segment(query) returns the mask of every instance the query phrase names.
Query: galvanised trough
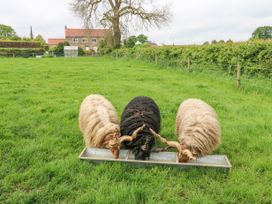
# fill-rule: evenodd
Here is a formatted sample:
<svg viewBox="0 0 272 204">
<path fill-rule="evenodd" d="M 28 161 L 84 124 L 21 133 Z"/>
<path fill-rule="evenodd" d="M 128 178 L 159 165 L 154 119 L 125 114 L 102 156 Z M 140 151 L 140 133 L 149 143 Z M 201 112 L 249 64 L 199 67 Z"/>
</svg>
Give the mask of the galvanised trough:
<svg viewBox="0 0 272 204">
<path fill-rule="evenodd" d="M 186 163 L 182 163 L 178 162 L 178 156 L 176 152 L 161 152 L 151 153 L 150 160 L 135 160 L 133 153 L 129 150 L 120 150 L 120 154 L 118 159 L 114 159 L 110 150 L 106 149 L 98 148 L 85 148 L 78 157 L 82 160 L 86 160 L 91 161 L 96 163 L 103 162 L 119 162 L 133 164 L 139 166 L 152 166 L 161 165 L 168 166 L 177 167 L 182 169 L 190 167 L 209 168 L 215 168 L 225 170 L 229 172 L 232 167 L 228 158 L 226 155 L 211 155 L 200 157 L 195 161 L 190 161 Z"/>
</svg>

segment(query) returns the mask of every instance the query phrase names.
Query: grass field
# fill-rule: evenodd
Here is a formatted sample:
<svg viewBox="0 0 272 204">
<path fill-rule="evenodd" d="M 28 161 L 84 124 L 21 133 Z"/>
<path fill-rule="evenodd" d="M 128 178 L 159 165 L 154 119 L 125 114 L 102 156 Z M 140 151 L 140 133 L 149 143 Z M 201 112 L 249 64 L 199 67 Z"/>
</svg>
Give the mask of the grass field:
<svg viewBox="0 0 272 204">
<path fill-rule="evenodd" d="M 69 59 L 59 58 L 57 59 L 0 59 L 0 203 L 185 203 L 272 203 L 272 103 L 271 82 L 256 80 L 249 84 L 243 84 L 245 90 L 237 91 L 234 80 L 230 77 L 213 74 L 204 74 L 188 73 L 178 70 L 163 69 L 143 62 L 127 60 L 117 60 L 109 58 L 85 58 Z M 210 169 L 191 169 L 183 171 L 166 167 L 138 168 L 116 163 L 111 164 L 105 163 L 95 165 L 78 160 L 78 156 L 84 146 L 82 136 L 78 128 L 78 119 L 79 106 L 84 97 L 91 93 L 98 93 L 106 96 L 115 106 L 120 114 L 127 103 L 135 96 L 144 95 L 152 97 L 159 105 L 162 115 L 162 135 L 169 135 L 173 139 L 175 115 L 181 101 L 188 98 L 201 98 L 213 106 L 218 113 L 222 127 L 222 143 L 220 147 L 215 153 L 228 155 L 233 166 L 232 172 L 228 174 L 224 172 Z"/>
</svg>

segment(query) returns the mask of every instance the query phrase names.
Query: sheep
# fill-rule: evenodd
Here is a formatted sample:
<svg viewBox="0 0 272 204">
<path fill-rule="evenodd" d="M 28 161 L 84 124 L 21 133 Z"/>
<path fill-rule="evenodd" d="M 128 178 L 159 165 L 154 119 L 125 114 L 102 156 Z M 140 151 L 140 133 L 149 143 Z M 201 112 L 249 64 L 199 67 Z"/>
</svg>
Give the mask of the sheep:
<svg viewBox="0 0 272 204">
<path fill-rule="evenodd" d="M 138 133 L 137 138 L 130 142 L 124 142 L 124 146 L 128 149 L 132 149 L 133 155 L 134 153 L 135 160 L 149 160 L 151 150 L 155 143 L 155 139 L 153 135 L 148 128 L 151 128 L 159 134 L 160 128 L 160 124 L 161 120 L 160 113 L 159 109 L 156 103 L 151 98 L 143 96 L 136 97 L 128 103 L 123 112 L 121 118 L 121 125 L 120 123 L 121 131 L 121 135 L 130 135 L 134 131 L 141 126 L 144 127 Z"/>
<path fill-rule="evenodd" d="M 209 105 L 203 101 L 199 99 L 188 99 L 183 102 L 179 107 L 176 118 L 176 128 L 175 132 L 178 137 L 178 142 L 172 141 L 168 141 L 164 138 L 151 129 L 151 131 L 155 137 L 168 146 L 177 148 L 179 154 L 178 156 L 179 162 L 187 162 L 190 160 L 196 160 L 196 157 L 203 156 L 211 154 L 215 150 L 216 150 L 220 143 L 221 131 L 220 124 L 217 118 L 217 115 L 214 109 Z"/>
<path fill-rule="evenodd" d="M 85 142 L 86 147 L 106 148 L 111 150 L 113 155 L 116 160 L 119 156 L 119 152 L 120 148 L 122 142 L 127 141 L 131 141 L 138 136 L 137 134 L 143 127 L 138 128 L 133 132 L 131 136 L 126 135 L 120 138 L 120 127 L 118 119 L 117 113 L 113 105 L 104 97 L 100 95 L 94 95 L 90 95 L 85 98 L 81 104 L 80 108 L 79 117 L 79 127 L 83 135 Z"/>
</svg>

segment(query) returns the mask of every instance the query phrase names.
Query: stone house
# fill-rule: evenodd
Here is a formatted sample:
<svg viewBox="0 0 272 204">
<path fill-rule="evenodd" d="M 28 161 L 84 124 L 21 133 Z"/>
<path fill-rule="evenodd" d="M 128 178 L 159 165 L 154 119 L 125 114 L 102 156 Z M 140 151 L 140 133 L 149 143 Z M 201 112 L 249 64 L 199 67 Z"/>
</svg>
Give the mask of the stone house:
<svg viewBox="0 0 272 204">
<path fill-rule="evenodd" d="M 62 43 L 66 40 L 63 38 L 49 38 L 48 41 L 49 48 L 55 47 L 56 46 L 60 43 Z"/>
<path fill-rule="evenodd" d="M 63 39 L 59 39 L 49 38 L 48 41 L 49 47 L 53 47 L 56 46 L 56 42 L 62 42 L 66 41 L 67 42 L 72 46 L 77 46 L 82 48 L 85 50 L 92 50 L 97 51 L 99 45 L 99 41 L 105 38 L 108 33 L 109 35 L 110 30 L 106 29 L 83 29 L 67 28 L 65 25 L 65 38 Z"/>
</svg>

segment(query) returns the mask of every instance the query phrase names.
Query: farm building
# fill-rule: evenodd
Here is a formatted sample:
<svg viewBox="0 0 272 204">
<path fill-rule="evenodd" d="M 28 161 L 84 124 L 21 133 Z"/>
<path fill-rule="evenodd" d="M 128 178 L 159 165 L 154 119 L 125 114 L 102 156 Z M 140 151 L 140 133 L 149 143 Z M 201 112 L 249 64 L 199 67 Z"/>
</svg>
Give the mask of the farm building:
<svg viewBox="0 0 272 204">
<path fill-rule="evenodd" d="M 78 57 L 78 46 L 64 46 L 64 56 L 67 57 Z"/>
<path fill-rule="evenodd" d="M 67 42 L 72 46 L 77 46 L 84 49 L 85 50 L 92 50 L 96 51 L 98 47 L 99 41 L 105 38 L 108 33 L 111 32 L 107 29 L 81 29 L 69 28 L 65 26 L 65 38 L 61 39 L 57 38 L 49 38 L 48 40 L 48 44 L 50 48 L 55 46 L 59 43 L 64 41 Z"/>
<path fill-rule="evenodd" d="M 60 43 L 61 43 L 65 42 L 65 39 L 63 38 L 49 38 L 48 41 L 49 48 L 55 47 L 56 46 Z"/>
</svg>

